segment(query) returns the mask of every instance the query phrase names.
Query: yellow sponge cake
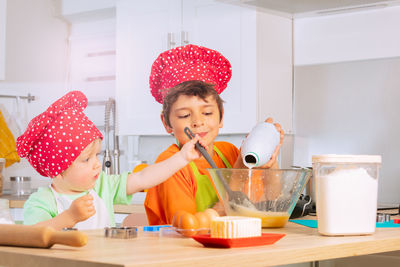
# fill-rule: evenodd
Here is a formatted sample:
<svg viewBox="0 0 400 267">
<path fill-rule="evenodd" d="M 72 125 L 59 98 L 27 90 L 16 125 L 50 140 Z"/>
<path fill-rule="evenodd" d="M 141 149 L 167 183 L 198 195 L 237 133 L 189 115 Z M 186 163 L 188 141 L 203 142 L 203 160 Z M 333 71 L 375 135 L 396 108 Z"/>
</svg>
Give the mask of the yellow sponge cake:
<svg viewBox="0 0 400 267">
<path fill-rule="evenodd" d="M 226 216 L 222 217 L 217 217 L 212 220 L 211 225 L 211 238 L 239 238 L 250 237 L 261 236 L 261 219 L 259 218 L 248 217 L 236 216 Z"/>
</svg>

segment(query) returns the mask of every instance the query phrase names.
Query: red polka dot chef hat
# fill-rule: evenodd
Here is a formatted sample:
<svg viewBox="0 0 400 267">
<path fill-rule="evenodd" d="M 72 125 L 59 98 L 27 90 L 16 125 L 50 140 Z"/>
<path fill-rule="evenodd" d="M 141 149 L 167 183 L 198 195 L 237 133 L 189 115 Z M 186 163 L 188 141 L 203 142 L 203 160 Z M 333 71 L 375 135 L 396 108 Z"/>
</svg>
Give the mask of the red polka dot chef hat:
<svg viewBox="0 0 400 267">
<path fill-rule="evenodd" d="M 189 44 L 189 45 L 179 47 L 168 50 L 160 54 L 153 64 L 152 67 L 149 81 L 152 95 L 153 95 L 157 102 L 162 103 L 169 89 L 183 82 L 193 80 L 198 80 L 213 84 L 216 90 L 219 94 L 225 89 L 232 75 L 231 64 L 222 54 L 217 51 L 196 45 Z"/>
<path fill-rule="evenodd" d="M 88 100 L 82 92 L 78 91 L 72 91 L 59 99 L 55 102 L 44 112 L 32 119 L 23 135 L 17 138 L 17 150 L 20 157 L 26 157 L 30 164 L 43 176 L 53 178 L 68 168 L 72 163 L 89 144 L 97 138 L 103 138 L 101 133 L 89 118 L 83 112 L 87 105 Z"/>
</svg>

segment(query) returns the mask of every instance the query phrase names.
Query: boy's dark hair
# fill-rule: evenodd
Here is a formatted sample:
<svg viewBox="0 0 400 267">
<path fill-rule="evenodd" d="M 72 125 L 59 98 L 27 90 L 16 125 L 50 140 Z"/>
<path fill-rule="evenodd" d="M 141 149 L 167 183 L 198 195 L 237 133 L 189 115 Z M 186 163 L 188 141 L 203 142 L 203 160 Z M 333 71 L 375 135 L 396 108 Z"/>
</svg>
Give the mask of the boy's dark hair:
<svg viewBox="0 0 400 267">
<path fill-rule="evenodd" d="M 224 102 L 214 88 L 214 85 L 212 84 L 197 80 L 189 81 L 183 82 L 170 89 L 164 99 L 163 104 L 162 114 L 167 125 L 167 126 L 171 127 L 169 116 L 172 106 L 177 100 L 180 95 L 193 96 L 197 96 L 201 98 L 205 102 L 207 97 L 212 96 L 217 103 L 220 114 L 220 121 L 222 120 L 223 112 L 223 102 Z"/>
</svg>

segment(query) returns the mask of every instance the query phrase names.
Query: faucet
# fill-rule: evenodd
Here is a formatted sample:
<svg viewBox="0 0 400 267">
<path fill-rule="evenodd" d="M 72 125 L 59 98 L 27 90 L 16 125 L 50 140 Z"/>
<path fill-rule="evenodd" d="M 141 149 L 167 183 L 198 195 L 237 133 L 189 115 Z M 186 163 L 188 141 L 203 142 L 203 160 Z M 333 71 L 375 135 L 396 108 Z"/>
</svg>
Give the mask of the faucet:
<svg viewBox="0 0 400 267">
<path fill-rule="evenodd" d="M 115 99 L 110 98 L 106 103 L 105 108 L 105 139 L 104 137 L 105 143 L 105 149 L 103 161 L 103 171 L 107 174 L 119 174 L 120 171 L 119 166 L 119 158 L 120 154 L 119 147 L 119 138 L 116 133 L 116 109 L 115 104 L 116 106 Z M 111 111 L 113 114 L 113 155 L 111 155 L 109 142 L 110 128 L 110 117 Z"/>
</svg>

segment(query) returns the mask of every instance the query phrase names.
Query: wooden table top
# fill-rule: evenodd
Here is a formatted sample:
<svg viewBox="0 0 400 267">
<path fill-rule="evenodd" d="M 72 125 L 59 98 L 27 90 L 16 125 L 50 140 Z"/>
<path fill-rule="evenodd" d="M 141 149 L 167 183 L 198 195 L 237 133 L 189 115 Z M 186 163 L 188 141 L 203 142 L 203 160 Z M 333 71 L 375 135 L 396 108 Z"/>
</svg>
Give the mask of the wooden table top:
<svg viewBox="0 0 400 267">
<path fill-rule="evenodd" d="M 286 236 L 273 245 L 267 245 L 263 246 L 225 249 L 217 248 L 206 248 L 190 238 L 148 236 L 139 233 L 139 237 L 132 239 L 115 239 L 105 238 L 103 230 L 84 231 L 89 235 L 89 241 L 86 246 L 78 248 L 56 245 L 49 249 L 21 248 L 0 246 L 0 265 L 11 266 L 35 266 L 146 266 L 152 265 L 173 266 L 203 265 L 240 266 L 265 266 L 298 263 L 386 252 L 400 250 L 400 229 L 394 228 L 377 228 L 375 234 L 363 236 L 348 236 L 330 237 L 318 235 L 317 229 L 310 228 L 289 222 L 284 228 L 276 229 L 264 229 L 263 232 L 274 233 L 285 233 Z"/>
</svg>

